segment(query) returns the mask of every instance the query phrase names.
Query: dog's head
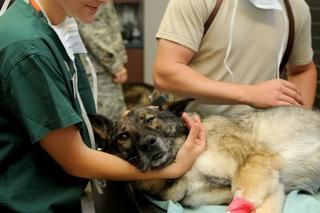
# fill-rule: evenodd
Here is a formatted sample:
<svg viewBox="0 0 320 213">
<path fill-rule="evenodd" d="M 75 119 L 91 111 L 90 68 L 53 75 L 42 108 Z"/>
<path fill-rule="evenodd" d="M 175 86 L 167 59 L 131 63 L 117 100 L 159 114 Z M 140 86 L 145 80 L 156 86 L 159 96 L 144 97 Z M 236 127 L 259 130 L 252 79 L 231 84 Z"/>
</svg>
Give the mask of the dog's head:
<svg viewBox="0 0 320 213">
<path fill-rule="evenodd" d="M 187 105 L 193 99 L 189 98 L 190 99 L 184 99 L 174 102 L 165 103 L 161 106 L 148 106 L 135 108 L 131 110 L 117 121 L 108 131 L 109 133 L 107 142 L 106 151 L 115 154 L 133 164 L 142 171 L 146 171 L 151 169 L 163 167 L 173 162 L 179 149 L 185 141 L 188 130 L 185 126 L 181 116 Z M 96 125 L 94 121 L 92 121 L 95 130 L 97 125 Z"/>
</svg>

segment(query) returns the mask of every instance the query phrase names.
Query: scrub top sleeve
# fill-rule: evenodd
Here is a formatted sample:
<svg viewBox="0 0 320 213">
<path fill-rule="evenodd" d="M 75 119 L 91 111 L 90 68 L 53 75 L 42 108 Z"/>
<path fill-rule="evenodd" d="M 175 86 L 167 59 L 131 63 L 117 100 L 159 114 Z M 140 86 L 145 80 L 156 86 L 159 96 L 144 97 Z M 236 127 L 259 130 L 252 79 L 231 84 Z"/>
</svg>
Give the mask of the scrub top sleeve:
<svg viewBox="0 0 320 213">
<path fill-rule="evenodd" d="M 15 65 L 8 73 L 7 77 L 4 82 L 5 104 L 9 112 L 13 114 L 18 121 L 18 123 L 21 123 L 29 135 L 32 143 L 35 143 L 40 140 L 51 131 L 57 129 L 67 127 L 82 122 L 81 115 L 75 111 L 75 100 L 72 91 L 71 78 L 69 74 L 59 70 L 58 65 L 51 59 L 44 56 L 34 55 L 29 55 Z"/>
</svg>

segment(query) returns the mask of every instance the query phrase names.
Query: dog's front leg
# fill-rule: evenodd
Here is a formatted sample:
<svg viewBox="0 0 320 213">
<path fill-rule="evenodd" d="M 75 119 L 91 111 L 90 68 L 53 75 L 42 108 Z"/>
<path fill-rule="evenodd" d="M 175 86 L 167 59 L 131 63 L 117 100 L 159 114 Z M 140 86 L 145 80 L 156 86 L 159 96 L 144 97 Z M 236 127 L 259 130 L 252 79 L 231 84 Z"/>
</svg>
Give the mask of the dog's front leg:
<svg viewBox="0 0 320 213">
<path fill-rule="evenodd" d="M 281 206 L 282 202 L 278 202 L 278 200 L 273 198 L 273 194 L 279 196 L 280 196 L 280 192 L 284 193 L 282 188 L 279 182 L 280 159 L 272 154 L 265 152 L 257 152 L 257 153 L 250 155 L 244 164 L 240 165 L 232 181 L 232 189 L 234 193 L 234 197 L 240 197 L 246 200 L 251 202 L 256 207 L 258 212 L 271 212 L 262 210 L 265 209 L 269 209 L 269 205 L 273 206 L 276 211 L 271 211 L 274 213 L 280 212 Z M 261 210 L 258 209 L 261 207 Z"/>
<path fill-rule="evenodd" d="M 183 199 L 186 193 L 188 188 L 188 184 L 186 180 L 183 177 L 179 179 L 175 181 L 174 180 L 172 184 L 169 184 L 170 186 L 164 188 L 160 193 L 160 197 L 165 200 L 168 200 L 179 201 Z"/>
<path fill-rule="evenodd" d="M 279 184 L 276 190 L 267 197 L 262 204 L 257 208 L 256 213 L 275 213 L 282 212 L 283 205 L 285 197 L 284 188 L 283 184 Z"/>
</svg>

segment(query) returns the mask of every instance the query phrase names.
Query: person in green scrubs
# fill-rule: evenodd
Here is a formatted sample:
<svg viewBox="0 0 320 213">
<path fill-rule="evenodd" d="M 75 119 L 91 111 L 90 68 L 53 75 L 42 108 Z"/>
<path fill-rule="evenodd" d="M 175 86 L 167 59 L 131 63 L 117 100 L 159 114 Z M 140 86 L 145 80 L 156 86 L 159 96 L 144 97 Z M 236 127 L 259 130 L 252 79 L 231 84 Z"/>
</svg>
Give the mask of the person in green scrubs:
<svg viewBox="0 0 320 213">
<path fill-rule="evenodd" d="M 28 212 L 32 213 L 59 212 L 80 212 L 80 198 L 89 179 L 128 180 L 164 178 L 172 179 L 181 176 L 193 163 L 199 155 L 205 148 L 205 135 L 203 127 L 198 117 L 194 122 L 185 114 L 184 119 L 190 129 L 190 133 L 185 144 L 178 153 L 176 161 L 167 167 L 159 170 L 142 173 L 130 164 L 113 155 L 90 149 L 89 128 L 84 122 L 83 107 L 88 114 L 94 114 L 96 109 L 86 73 L 77 54 L 68 52 L 54 28 L 65 21 L 67 17 L 73 17 L 79 21 L 87 23 L 91 22 L 100 5 L 108 0 L 41 0 L 41 5 L 35 1 L 16 0 L 0 18 L 0 190 L 0 212 Z"/>
</svg>

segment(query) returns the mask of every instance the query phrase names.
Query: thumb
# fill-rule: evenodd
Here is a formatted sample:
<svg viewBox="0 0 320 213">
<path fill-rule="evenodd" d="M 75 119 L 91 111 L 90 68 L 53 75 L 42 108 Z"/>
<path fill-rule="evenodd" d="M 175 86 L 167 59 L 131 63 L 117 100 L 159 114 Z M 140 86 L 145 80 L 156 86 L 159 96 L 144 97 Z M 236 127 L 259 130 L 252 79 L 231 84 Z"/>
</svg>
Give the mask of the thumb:
<svg viewBox="0 0 320 213">
<path fill-rule="evenodd" d="M 197 123 L 193 123 L 190 128 L 189 134 L 187 138 L 187 143 L 191 145 L 194 144 L 198 143 L 197 142 L 198 136 L 200 132 L 200 125 Z"/>
</svg>

